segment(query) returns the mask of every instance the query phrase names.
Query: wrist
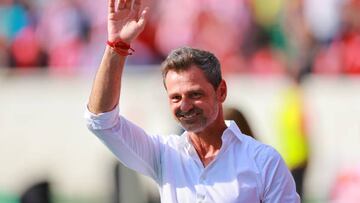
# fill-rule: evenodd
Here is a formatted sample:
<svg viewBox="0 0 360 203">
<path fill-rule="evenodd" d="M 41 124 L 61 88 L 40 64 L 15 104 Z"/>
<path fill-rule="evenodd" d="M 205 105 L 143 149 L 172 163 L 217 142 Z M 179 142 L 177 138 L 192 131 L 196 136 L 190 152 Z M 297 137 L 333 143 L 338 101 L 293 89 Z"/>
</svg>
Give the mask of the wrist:
<svg viewBox="0 0 360 203">
<path fill-rule="evenodd" d="M 130 44 L 126 42 L 121 39 L 117 39 L 112 41 L 109 40 L 107 41 L 107 45 L 111 48 L 117 53 L 122 56 L 125 56 L 132 55 L 135 51 L 131 46 Z"/>
<path fill-rule="evenodd" d="M 108 36 L 108 41 L 112 42 L 116 42 L 116 41 L 120 40 L 125 43 L 127 44 L 131 44 L 132 40 L 120 38 L 121 37 L 117 36 L 112 37 Z"/>
</svg>

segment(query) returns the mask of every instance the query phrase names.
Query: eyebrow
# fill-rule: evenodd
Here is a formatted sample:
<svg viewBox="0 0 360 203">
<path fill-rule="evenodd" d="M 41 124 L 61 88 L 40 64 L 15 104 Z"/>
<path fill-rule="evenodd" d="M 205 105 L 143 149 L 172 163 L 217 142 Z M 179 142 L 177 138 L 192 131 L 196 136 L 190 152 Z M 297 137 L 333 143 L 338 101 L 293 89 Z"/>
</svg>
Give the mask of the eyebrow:
<svg viewBox="0 0 360 203">
<path fill-rule="evenodd" d="M 197 89 L 190 90 L 184 93 L 187 95 L 191 94 L 198 93 L 204 94 L 206 92 L 204 90 L 200 88 L 195 88 Z M 176 92 L 173 92 L 172 94 L 170 91 L 168 95 L 171 96 L 177 95 L 180 93 Z"/>
<path fill-rule="evenodd" d="M 187 92 L 189 94 L 198 93 L 202 93 L 206 92 L 201 89 L 197 89 L 195 90 L 191 90 Z"/>
</svg>

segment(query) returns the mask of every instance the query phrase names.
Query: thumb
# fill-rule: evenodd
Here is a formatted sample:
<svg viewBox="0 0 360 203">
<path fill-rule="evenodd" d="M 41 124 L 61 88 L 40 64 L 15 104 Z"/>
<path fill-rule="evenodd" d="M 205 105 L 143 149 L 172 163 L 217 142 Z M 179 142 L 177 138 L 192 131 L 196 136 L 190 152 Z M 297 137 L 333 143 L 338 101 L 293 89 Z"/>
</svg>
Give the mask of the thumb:
<svg viewBox="0 0 360 203">
<path fill-rule="evenodd" d="M 139 27 L 144 28 L 146 23 L 148 19 L 148 17 L 149 7 L 146 7 L 141 13 L 141 14 L 137 23 Z"/>
</svg>

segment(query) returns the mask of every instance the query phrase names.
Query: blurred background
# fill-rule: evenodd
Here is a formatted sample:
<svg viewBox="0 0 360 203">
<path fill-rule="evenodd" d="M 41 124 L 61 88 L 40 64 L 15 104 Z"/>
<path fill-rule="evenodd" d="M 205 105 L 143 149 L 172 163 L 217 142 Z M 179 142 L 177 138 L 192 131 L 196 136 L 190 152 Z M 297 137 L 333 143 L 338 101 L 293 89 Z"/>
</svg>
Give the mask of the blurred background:
<svg viewBox="0 0 360 203">
<path fill-rule="evenodd" d="M 161 79 L 159 65 L 172 48 L 186 45 L 211 51 L 220 59 L 224 76 L 228 83 L 229 93 L 224 107 L 242 112 L 256 139 L 273 146 L 280 152 L 293 175 L 304 203 L 360 203 L 360 0 L 228 0 L 224 2 L 213 0 L 146 0 L 143 4 L 151 7 L 150 19 L 143 33 L 132 45 L 136 52 L 128 58 L 123 83 L 121 102 L 123 114 L 150 133 L 163 134 L 178 133 L 180 128 L 171 117 Z M 153 182 L 124 168 L 95 136 L 88 132 L 82 117 L 96 69 L 100 62 L 106 43 L 106 22 L 107 2 L 98 0 L 0 0 L 0 203 L 82 203 L 159 202 L 158 192 Z"/>
</svg>

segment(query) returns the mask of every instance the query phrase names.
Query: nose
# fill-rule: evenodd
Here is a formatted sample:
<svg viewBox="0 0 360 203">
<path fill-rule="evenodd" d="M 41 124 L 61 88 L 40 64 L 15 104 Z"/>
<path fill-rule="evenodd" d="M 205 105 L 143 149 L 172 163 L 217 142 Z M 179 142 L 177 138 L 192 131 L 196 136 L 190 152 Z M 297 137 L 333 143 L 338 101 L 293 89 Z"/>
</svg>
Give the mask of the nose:
<svg viewBox="0 0 360 203">
<path fill-rule="evenodd" d="M 193 105 L 191 101 L 187 99 L 183 99 L 180 104 L 180 110 L 183 112 L 187 112 L 193 108 Z"/>
</svg>

